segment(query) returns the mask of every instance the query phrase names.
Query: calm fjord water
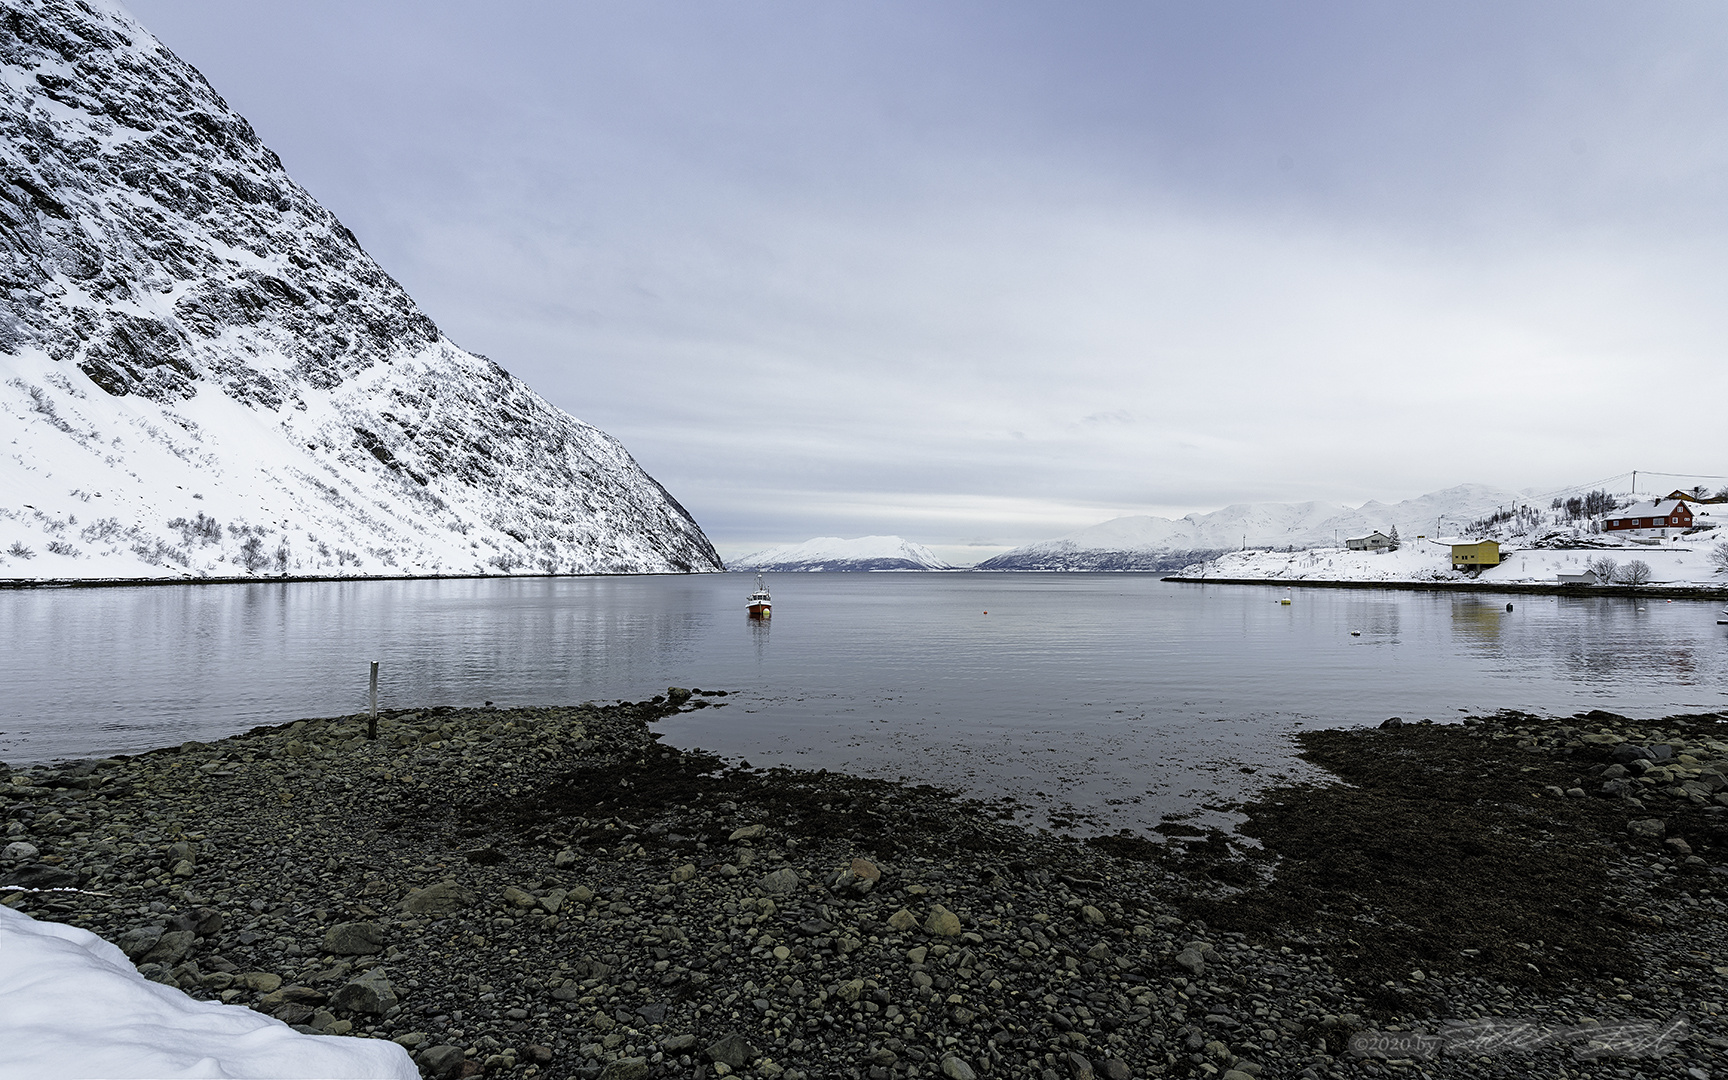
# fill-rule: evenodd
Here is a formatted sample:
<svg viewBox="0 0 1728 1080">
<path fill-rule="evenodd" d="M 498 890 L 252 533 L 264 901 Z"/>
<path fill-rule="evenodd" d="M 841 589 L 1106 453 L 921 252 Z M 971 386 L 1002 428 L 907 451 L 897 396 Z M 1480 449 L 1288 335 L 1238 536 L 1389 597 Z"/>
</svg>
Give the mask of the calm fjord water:
<svg viewBox="0 0 1728 1080">
<path fill-rule="evenodd" d="M 762 624 L 744 617 L 750 577 L 726 575 L 33 590 L 0 593 L 0 760 L 17 763 L 130 751 L 230 734 L 261 724 L 363 709 L 368 660 L 382 660 L 381 706 L 518 705 L 643 698 L 673 685 L 732 690 L 725 707 L 682 715 L 662 725 L 669 741 L 750 760 L 955 785 L 982 796 L 1012 794 L 1049 811 L 1072 807 L 1092 814 L 1094 827 L 1139 827 L 1207 800 L 1235 796 L 1274 775 L 1300 775 L 1284 735 L 1302 727 L 1450 717 L 1511 707 L 1561 716 L 1598 707 L 1642 717 L 1728 708 L 1728 628 L 1715 626 L 1716 603 L 1545 597 L 1474 595 L 1173 584 L 1136 574 L 798 574 L 773 577 L 774 619 Z"/>
</svg>

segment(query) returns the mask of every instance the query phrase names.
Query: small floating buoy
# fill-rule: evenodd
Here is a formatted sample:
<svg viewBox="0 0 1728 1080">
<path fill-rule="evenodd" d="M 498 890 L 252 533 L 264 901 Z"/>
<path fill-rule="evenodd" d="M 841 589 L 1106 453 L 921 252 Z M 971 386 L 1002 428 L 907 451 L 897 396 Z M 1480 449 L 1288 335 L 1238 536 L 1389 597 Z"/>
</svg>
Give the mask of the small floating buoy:
<svg viewBox="0 0 1728 1080">
<path fill-rule="evenodd" d="M 986 615 L 988 614 L 988 611 L 984 611 L 983 614 Z"/>
<path fill-rule="evenodd" d="M 1506 606 L 1506 611 L 1511 613 L 1514 609 L 1513 604 L 1509 603 Z"/>
</svg>

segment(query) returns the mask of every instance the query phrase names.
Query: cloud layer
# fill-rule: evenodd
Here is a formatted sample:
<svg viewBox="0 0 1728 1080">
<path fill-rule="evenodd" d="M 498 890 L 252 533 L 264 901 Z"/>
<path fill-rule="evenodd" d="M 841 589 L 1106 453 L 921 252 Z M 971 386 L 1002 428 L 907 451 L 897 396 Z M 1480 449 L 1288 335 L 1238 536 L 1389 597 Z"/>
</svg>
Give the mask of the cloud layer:
<svg viewBox="0 0 1728 1080">
<path fill-rule="evenodd" d="M 1394 500 L 1466 480 L 1544 489 L 1635 468 L 1727 473 L 1706 403 L 1722 400 L 1728 151 L 1728 15 L 1714 5 L 1480 4 L 1424 12 L 1357 3 L 1310 7 L 885 3 L 796 10 L 774 5 L 366 4 L 136 0 L 132 10 L 212 81 L 457 342 L 491 355 L 563 407 L 619 436 L 729 552 L 827 534 L 900 533 L 965 561 L 1124 513 L 1181 513 L 1248 499 Z"/>
</svg>

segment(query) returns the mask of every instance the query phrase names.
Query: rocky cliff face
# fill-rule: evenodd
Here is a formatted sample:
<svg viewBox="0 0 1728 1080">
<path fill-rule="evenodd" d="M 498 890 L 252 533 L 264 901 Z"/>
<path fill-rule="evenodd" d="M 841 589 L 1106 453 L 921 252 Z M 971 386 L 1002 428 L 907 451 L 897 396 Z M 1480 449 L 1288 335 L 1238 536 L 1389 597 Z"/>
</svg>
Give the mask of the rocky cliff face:
<svg viewBox="0 0 1728 1080">
<path fill-rule="evenodd" d="M 336 219 L 287 175 L 278 159 L 203 79 L 116 6 L 99 0 L 3 0 L 0 4 L 0 557 L 0 577 L 697 571 L 720 569 L 720 559 L 690 515 L 610 437 L 558 410 L 497 365 L 453 345 Z"/>
</svg>

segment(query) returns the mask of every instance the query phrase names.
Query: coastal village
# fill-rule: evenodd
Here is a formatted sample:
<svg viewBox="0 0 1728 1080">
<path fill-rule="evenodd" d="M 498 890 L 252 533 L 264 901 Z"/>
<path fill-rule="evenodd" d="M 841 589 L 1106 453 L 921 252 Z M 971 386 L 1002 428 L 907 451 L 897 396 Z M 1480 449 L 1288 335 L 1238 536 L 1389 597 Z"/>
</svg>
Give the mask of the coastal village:
<svg viewBox="0 0 1728 1080">
<path fill-rule="evenodd" d="M 1187 566 L 1177 577 L 1183 580 L 1272 580 L 1310 583 L 1469 584 L 1478 587 L 1564 588 L 1569 590 L 1641 588 L 1712 592 L 1728 587 L 1728 533 L 1720 528 L 1728 519 L 1728 488 L 1712 494 L 1698 488 L 1673 491 L 1659 498 L 1616 497 L 1603 492 L 1553 501 L 1546 509 L 1519 504 L 1474 521 L 1437 520 L 1432 532 L 1401 538 L 1396 528 L 1343 539 L 1340 545 L 1280 551 L 1248 548 Z"/>
</svg>

